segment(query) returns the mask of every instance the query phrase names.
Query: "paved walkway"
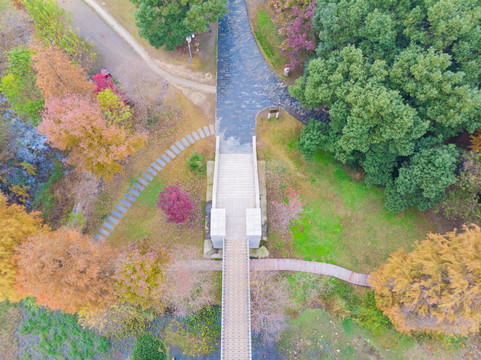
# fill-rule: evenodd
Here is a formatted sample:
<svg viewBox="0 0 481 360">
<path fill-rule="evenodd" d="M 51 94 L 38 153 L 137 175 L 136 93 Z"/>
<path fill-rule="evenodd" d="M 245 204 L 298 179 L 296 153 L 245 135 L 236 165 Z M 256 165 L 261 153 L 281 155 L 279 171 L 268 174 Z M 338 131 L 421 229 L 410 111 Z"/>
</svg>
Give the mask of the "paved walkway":
<svg viewBox="0 0 481 360">
<path fill-rule="evenodd" d="M 301 106 L 299 101 L 290 97 L 287 86 L 271 69 L 260 52 L 251 30 L 245 0 L 229 0 L 229 10 L 227 15 L 218 22 L 218 57 L 216 127 L 217 131 L 216 135 L 221 137 L 221 145 L 220 149 L 222 153 L 248 153 L 252 151 L 251 140 L 255 133 L 255 117 L 260 110 L 270 106 L 276 106 L 280 100 L 281 106 L 305 124 L 311 118 L 319 118 L 323 115 L 319 112 L 308 110 Z"/>
<path fill-rule="evenodd" d="M 369 274 L 364 274 L 353 272 L 347 269 L 334 265 L 325 263 L 292 259 L 252 259 L 250 262 L 250 271 L 288 271 L 303 272 L 329 276 L 332 276 L 352 284 L 360 286 L 371 287 L 367 282 Z M 187 261 L 179 262 L 177 266 L 181 266 L 184 269 L 196 271 L 222 271 L 222 263 L 209 260 L 195 260 L 193 261 Z"/>
<path fill-rule="evenodd" d="M 93 41 L 100 53 L 104 54 L 103 59 L 103 65 L 107 67 L 117 77 L 121 77 L 122 71 L 126 64 L 135 64 L 136 67 L 145 67 L 147 72 L 152 72 L 175 86 L 179 86 L 211 94 L 216 93 L 216 87 L 196 82 L 174 75 L 158 66 L 143 47 L 139 44 L 131 34 L 124 28 L 105 10 L 93 0 L 59 0 L 59 6 L 70 12 L 74 27 L 78 27 L 82 36 L 88 40 Z M 139 56 L 143 61 L 139 61 Z"/>
</svg>

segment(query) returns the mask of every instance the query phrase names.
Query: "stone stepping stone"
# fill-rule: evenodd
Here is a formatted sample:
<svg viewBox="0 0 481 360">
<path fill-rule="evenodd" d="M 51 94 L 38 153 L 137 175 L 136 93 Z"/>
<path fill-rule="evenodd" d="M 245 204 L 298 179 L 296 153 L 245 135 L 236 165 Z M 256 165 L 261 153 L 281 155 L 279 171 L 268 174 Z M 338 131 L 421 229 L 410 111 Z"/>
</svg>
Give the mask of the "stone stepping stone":
<svg viewBox="0 0 481 360">
<path fill-rule="evenodd" d="M 156 164 L 158 163 L 153 162 L 151 165 L 152 167 L 158 171 L 161 171 L 162 168 L 158 165 Z"/>
<path fill-rule="evenodd" d="M 180 155 L 180 150 L 178 149 L 177 148 L 175 145 L 172 145 L 171 148 L 174 152 L 174 153 L 178 155 L 179 153 Z"/>
<path fill-rule="evenodd" d="M 197 131 L 199 134 L 201 138 L 205 138 L 205 135 L 201 128 L 197 129 Z"/>
<path fill-rule="evenodd" d="M 114 226 L 105 221 L 102 225 L 104 227 L 110 230 L 111 231 L 113 231 L 114 227 Z"/>
<path fill-rule="evenodd" d="M 143 191 L 144 189 L 145 188 L 141 185 L 137 183 L 134 183 L 133 186 L 134 187 L 138 189 L 139 191 Z"/>
<path fill-rule="evenodd" d="M 133 203 L 136 199 L 136 198 L 128 193 L 127 193 L 123 196 L 131 202 Z"/>
<path fill-rule="evenodd" d="M 209 128 L 206 126 L 203 127 L 203 128 L 206 135 L 206 136 L 210 136 L 211 135 L 209 131 Z"/>
<path fill-rule="evenodd" d="M 148 166 L 147 171 L 148 171 L 154 176 L 158 175 L 157 174 L 157 172 L 153 169 L 149 167 Z"/>
<path fill-rule="evenodd" d="M 119 204 L 117 204 L 116 206 L 116 210 L 117 209 L 123 213 L 125 214 L 127 211 L 127 209 L 121 205 Z"/>
<path fill-rule="evenodd" d="M 123 217 L 123 215 L 117 211 L 115 210 L 114 209 L 111 213 L 111 214 L 120 219 L 124 218 Z"/>
<path fill-rule="evenodd" d="M 95 238 L 99 241 L 104 242 L 106 241 L 106 237 L 103 236 L 97 233 L 95 236 Z"/>
<path fill-rule="evenodd" d="M 188 141 L 192 144 L 194 144 L 195 141 L 190 134 L 188 135 L 187 136 Z"/>
<path fill-rule="evenodd" d="M 197 142 L 198 141 L 200 140 L 199 134 L 198 136 L 197 132 L 194 131 L 192 134 Z"/>
<path fill-rule="evenodd" d="M 173 159 L 174 159 L 176 155 L 170 150 L 166 150 L 166 153 Z"/>
<path fill-rule="evenodd" d="M 143 175 L 142 176 L 146 179 L 150 181 L 154 180 L 152 179 L 154 178 L 145 172 L 141 174 Z"/>
<path fill-rule="evenodd" d="M 165 154 L 164 154 L 161 156 L 162 158 L 163 159 L 168 163 L 172 160 Z"/>
<path fill-rule="evenodd" d="M 99 233 L 105 235 L 107 237 L 111 234 L 107 231 L 101 228 L 99 229 Z"/>
<path fill-rule="evenodd" d="M 185 137 L 184 136 L 181 140 L 185 147 L 191 146 L 190 145 L 188 141 L 187 141 Z"/>
<path fill-rule="evenodd" d="M 120 221 L 116 219 L 111 216 L 109 216 L 106 220 L 110 222 L 115 225 L 117 225 L 119 222 Z"/>
<path fill-rule="evenodd" d="M 123 198 L 119 201 L 122 203 L 122 204 L 128 208 L 131 207 L 132 204 L 128 201 Z"/>
<path fill-rule="evenodd" d="M 180 141 L 177 141 L 175 145 L 182 151 L 186 149 L 185 148 L 181 143 Z"/>
<path fill-rule="evenodd" d="M 129 188 L 129 192 L 136 197 L 138 197 L 140 194 L 141 193 L 133 188 L 131 188 L 130 190 Z"/>
<path fill-rule="evenodd" d="M 145 186 L 149 185 L 148 184 L 148 182 L 142 178 L 138 178 L 137 180 L 142 184 Z"/>
<path fill-rule="evenodd" d="M 166 165 L 166 164 L 162 159 L 158 158 L 156 160 L 158 164 L 160 164 L 162 167 Z"/>
<path fill-rule="evenodd" d="M 210 131 L 213 136 L 215 133 L 214 129 L 214 125 L 212 123 L 210 126 L 209 124 Z"/>
</svg>

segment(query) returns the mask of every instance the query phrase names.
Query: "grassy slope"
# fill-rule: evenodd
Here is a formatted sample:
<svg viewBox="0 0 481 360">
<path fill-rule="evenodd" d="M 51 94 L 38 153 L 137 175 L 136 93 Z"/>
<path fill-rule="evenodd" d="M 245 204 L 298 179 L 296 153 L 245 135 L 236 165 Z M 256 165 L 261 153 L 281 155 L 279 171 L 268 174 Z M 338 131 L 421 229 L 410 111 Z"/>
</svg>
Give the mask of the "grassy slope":
<svg viewBox="0 0 481 360">
<path fill-rule="evenodd" d="M 295 119 L 284 113 L 279 122 L 258 121 L 259 152 L 261 157 L 269 161 L 281 162 L 280 167 L 285 169 L 283 177 L 287 174 L 288 182 L 282 185 L 300 189 L 301 199 L 305 202 L 306 210 L 301 226 L 294 228 L 291 247 L 295 254 L 290 254 L 281 240 L 270 237 L 268 246 L 275 256 L 294 256 L 305 259 L 333 263 L 360 272 L 369 272 L 384 263 L 389 254 L 401 247 L 409 250 L 415 240 L 422 240 L 429 231 L 433 231 L 433 226 L 427 217 L 419 211 L 412 209 L 401 214 L 392 214 L 384 208 L 382 190 L 365 186 L 358 174 L 336 162 L 330 154 L 321 151 L 317 154 L 314 162 L 304 162 L 295 144 L 298 138 L 301 125 Z"/>
</svg>

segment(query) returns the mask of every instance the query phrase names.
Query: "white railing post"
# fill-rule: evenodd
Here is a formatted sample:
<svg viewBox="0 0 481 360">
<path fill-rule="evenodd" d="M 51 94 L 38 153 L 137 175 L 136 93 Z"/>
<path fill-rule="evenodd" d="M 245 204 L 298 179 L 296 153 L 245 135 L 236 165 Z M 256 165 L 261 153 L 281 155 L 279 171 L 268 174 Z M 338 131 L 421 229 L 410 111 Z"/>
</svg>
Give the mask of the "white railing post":
<svg viewBox="0 0 481 360">
<path fill-rule="evenodd" d="M 253 162 L 254 180 L 255 192 L 256 208 L 260 208 L 259 186 L 258 173 L 257 157 L 256 146 L 256 136 L 253 136 L 253 141 L 252 139 L 253 145 Z"/>
<path fill-rule="evenodd" d="M 216 136 L 215 160 L 214 165 L 213 189 L 212 200 L 212 208 L 215 209 L 216 207 L 217 194 L 218 178 L 218 172 L 220 156 L 219 155 L 219 136 Z"/>
</svg>

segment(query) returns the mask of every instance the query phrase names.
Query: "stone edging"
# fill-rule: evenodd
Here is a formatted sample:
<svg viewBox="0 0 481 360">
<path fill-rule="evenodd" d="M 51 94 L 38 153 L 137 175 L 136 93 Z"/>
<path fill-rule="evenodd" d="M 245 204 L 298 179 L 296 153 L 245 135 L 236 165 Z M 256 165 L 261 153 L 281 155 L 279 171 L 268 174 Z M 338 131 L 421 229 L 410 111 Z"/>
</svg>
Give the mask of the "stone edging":
<svg viewBox="0 0 481 360">
<path fill-rule="evenodd" d="M 146 169 L 115 207 L 115 208 L 103 223 L 94 237 L 100 241 L 105 241 L 106 239 L 114 229 L 143 190 L 163 168 L 182 151 L 187 147 L 202 139 L 215 134 L 214 125 L 211 124 L 192 132 L 192 134 L 188 134 L 179 141 L 172 145 Z"/>
<path fill-rule="evenodd" d="M 315 274 L 331 276 L 355 285 L 367 287 L 372 287 L 367 281 L 370 275 L 358 273 L 354 272 L 336 265 L 312 261 L 308 261 L 293 259 L 250 259 L 250 271 L 290 271 L 311 273 Z M 177 263 L 182 269 L 202 271 L 222 271 L 222 264 L 220 261 L 198 260 L 192 261 L 182 261 Z"/>
</svg>

